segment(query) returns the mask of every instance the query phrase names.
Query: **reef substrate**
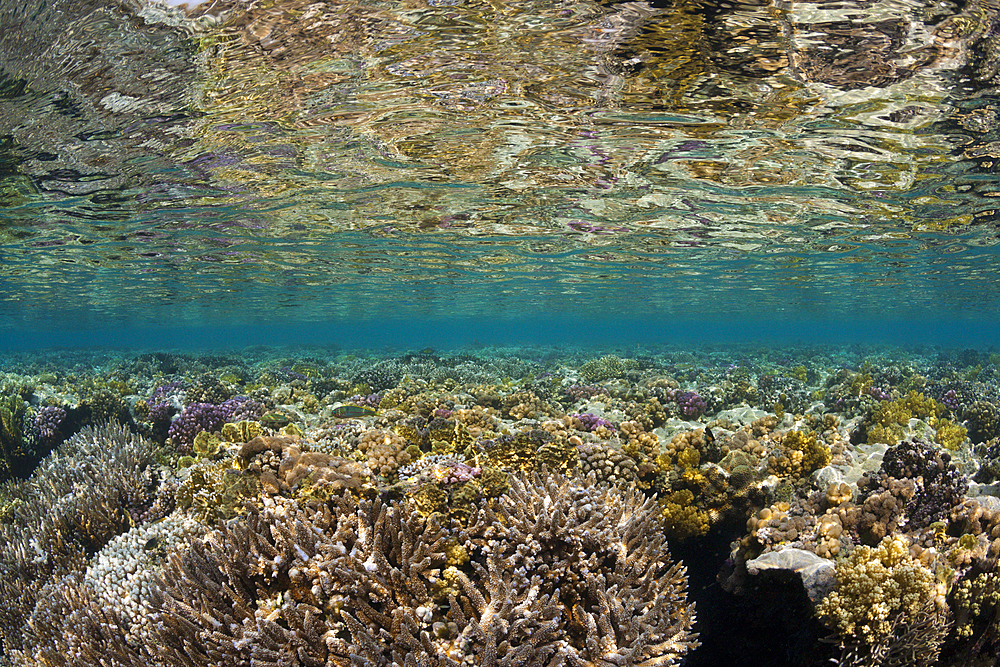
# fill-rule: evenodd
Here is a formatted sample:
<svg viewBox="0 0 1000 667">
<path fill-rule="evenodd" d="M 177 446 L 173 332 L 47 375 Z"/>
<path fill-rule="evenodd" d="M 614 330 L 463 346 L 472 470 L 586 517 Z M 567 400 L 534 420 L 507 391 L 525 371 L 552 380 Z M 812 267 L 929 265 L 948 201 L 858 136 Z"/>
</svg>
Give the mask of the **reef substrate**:
<svg viewBox="0 0 1000 667">
<path fill-rule="evenodd" d="M 231 353 L 57 351 L 6 356 L 0 365 L 0 665 L 306 666 L 359 665 L 738 665 L 993 665 L 1000 654 L 1000 354 L 973 350 L 873 348 L 659 348 L 595 350 L 547 347 L 475 348 L 452 351 L 365 352 L 323 348 L 289 350 L 257 348 Z"/>
</svg>

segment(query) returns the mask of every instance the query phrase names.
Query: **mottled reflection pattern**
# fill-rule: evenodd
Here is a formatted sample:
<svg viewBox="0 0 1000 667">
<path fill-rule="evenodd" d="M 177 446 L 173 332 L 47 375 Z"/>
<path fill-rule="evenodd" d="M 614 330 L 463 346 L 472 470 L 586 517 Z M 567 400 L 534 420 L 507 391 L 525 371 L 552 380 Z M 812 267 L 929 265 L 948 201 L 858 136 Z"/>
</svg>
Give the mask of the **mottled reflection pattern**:
<svg viewBox="0 0 1000 667">
<path fill-rule="evenodd" d="M 941 306 L 956 312 L 1000 304 L 1000 284 L 995 269 L 999 28 L 996 2 L 908 0 L 599 2 L 412 0 L 372 2 L 222 0 L 180 9 L 138 0 L 1 0 L 0 15 L 0 293 L 16 313 L 18 302 L 48 306 L 52 312 L 102 316 L 140 302 L 135 318 L 160 318 L 159 303 L 178 321 L 238 301 L 252 309 L 289 306 L 300 317 L 508 312 L 517 308 L 587 312 L 637 298 L 655 315 L 748 311 L 780 311 L 852 313 Z"/>
</svg>

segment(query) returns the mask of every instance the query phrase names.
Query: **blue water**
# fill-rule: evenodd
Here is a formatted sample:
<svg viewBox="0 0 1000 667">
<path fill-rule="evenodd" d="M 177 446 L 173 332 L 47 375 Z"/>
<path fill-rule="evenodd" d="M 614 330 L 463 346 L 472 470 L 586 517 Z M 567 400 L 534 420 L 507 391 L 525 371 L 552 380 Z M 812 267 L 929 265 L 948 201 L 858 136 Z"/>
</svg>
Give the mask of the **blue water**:
<svg viewBox="0 0 1000 667">
<path fill-rule="evenodd" d="M 844 344 L 965 347 L 993 350 L 1000 339 L 1000 327 L 994 318 L 978 320 L 952 320 L 936 318 L 905 320 L 753 320 L 724 321 L 708 319 L 677 322 L 640 320 L 624 316 L 616 319 L 528 316 L 520 318 L 463 320 L 459 319 L 323 321 L 303 323 L 290 319 L 251 326 L 226 324 L 200 327 L 140 326 L 124 323 L 104 328 L 79 329 L 71 325 L 62 330 L 9 327 L 0 334 L 0 350 L 30 350 L 77 347 L 134 350 L 235 350 L 254 345 L 283 346 L 334 346 L 344 349 L 379 349 L 403 351 L 434 347 L 440 350 L 459 349 L 479 345 L 569 344 L 600 349 L 626 348 L 626 352 L 651 345 L 669 344 L 695 347 L 706 344 L 829 345 Z"/>
<path fill-rule="evenodd" d="M 270 14 L 223 2 L 199 19 L 143 2 L 115 8 L 89 0 L 42 1 L 0 5 L 0 344 L 7 347 L 97 345 L 201 347 L 299 343 L 410 346 L 525 341 L 631 344 L 649 341 L 884 341 L 990 345 L 1000 305 L 995 153 L 997 81 L 988 66 L 996 8 L 975 15 L 960 38 L 947 30 L 949 13 L 902 1 L 882 8 L 902 26 L 892 39 L 880 14 L 863 3 L 837 6 L 859 38 L 830 33 L 841 60 L 831 65 L 814 45 L 829 24 L 810 14 L 809 3 L 792 3 L 784 36 L 741 47 L 741 20 L 770 25 L 766 7 L 717 8 L 707 5 L 512 3 L 505 13 L 486 3 L 442 4 L 409 14 L 404 5 L 344 5 L 339 11 L 358 23 L 298 21 L 306 5 L 290 0 Z"/>
</svg>

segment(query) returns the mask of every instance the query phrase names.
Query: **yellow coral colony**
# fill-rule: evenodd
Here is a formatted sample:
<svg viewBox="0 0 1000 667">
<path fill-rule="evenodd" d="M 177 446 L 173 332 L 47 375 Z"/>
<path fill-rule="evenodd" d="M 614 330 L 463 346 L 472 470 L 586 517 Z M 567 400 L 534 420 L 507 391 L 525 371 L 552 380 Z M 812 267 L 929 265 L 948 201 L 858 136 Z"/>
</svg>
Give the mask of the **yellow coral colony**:
<svg viewBox="0 0 1000 667">
<path fill-rule="evenodd" d="M 877 547 L 859 546 L 837 564 L 837 588 L 820 602 L 816 613 L 842 636 L 854 636 L 871 644 L 891 633 L 895 622 L 901 617 L 912 618 L 932 605 L 941 610 L 944 604 L 944 592 L 935 581 L 934 574 L 911 556 L 908 542 L 903 536 L 885 537 Z"/>
</svg>

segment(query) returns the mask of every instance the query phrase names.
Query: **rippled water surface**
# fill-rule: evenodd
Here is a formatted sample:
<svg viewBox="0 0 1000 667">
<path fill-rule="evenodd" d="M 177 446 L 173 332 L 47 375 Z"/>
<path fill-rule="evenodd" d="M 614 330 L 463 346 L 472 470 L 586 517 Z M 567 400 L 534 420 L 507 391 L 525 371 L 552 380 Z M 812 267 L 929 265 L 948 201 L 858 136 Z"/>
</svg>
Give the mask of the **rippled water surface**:
<svg viewBox="0 0 1000 667">
<path fill-rule="evenodd" d="M 536 313 L 664 318 L 879 317 L 926 313 L 991 318 L 1000 303 L 997 211 L 999 36 L 997 0 L 958 2 L 589 2 L 583 1 L 217 2 L 186 12 L 134 1 L 0 0 L 0 288 L 9 327 L 58 321 L 239 319 L 281 312 L 302 320 Z"/>
</svg>

